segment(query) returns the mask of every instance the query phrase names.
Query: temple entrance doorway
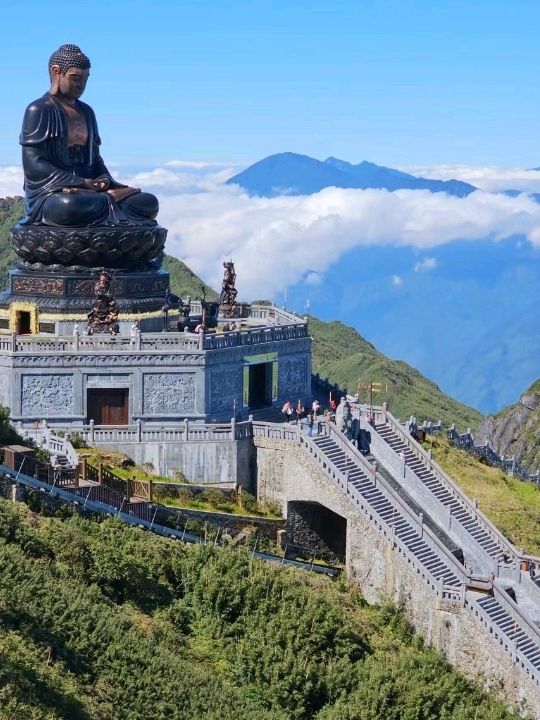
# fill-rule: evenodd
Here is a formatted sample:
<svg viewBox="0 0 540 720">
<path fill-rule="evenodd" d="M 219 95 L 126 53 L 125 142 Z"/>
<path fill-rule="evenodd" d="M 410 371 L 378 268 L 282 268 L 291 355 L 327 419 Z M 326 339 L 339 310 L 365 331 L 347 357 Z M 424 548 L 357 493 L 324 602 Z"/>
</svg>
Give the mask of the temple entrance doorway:
<svg viewBox="0 0 540 720">
<path fill-rule="evenodd" d="M 89 389 L 87 392 L 87 416 L 89 421 L 93 420 L 96 425 L 127 425 L 129 421 L 129 389 Z"/>
<path fill-rule="evenodd" d="M 249 366 L 249 387 L 248 404 L 250 408 L 254 409 L 271 406 L 272 404 L 272 362 L 254 364 Z"/>
<path fill-rule="evenodd" d="M 31 333 L 31 316 L 29 311 L 16 311 L 16 333 L 19 335 L 25 335 Z"/>
</svg>

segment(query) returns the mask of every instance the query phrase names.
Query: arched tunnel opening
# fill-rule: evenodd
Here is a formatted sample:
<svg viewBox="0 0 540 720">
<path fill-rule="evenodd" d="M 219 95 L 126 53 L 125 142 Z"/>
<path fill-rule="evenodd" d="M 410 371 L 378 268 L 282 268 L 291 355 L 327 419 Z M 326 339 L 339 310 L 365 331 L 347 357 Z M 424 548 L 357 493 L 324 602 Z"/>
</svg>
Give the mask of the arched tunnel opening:
<svg viewBox="0 0 540 720">
<path fill-rule="evenodd" d="M 317 502 L 297 501 L 289 501 L 287 505 L 287 521 L 286 528 L 289 551 L 310 559 L 309 555 L 333 564 L 345 563 L 347 531 L 347 520 L 343 517 Z"/>
</svg>

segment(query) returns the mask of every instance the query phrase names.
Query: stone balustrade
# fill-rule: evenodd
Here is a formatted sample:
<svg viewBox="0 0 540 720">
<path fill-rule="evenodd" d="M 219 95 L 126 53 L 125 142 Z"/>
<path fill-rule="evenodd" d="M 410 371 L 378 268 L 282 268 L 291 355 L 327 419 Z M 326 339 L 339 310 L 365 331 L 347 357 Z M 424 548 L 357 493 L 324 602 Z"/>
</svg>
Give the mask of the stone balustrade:
<svg viewBox="0 0 540 720">
<path fill-rule="evenodd" d="M 90 336 L 76 334 L 65 337 L 56 337 L 33 335 L 24 336 L 10 335 L 0 335 L 0 353 L 26 353 L 30 354 L 71 353 L 81 354 L 105 352 L 163 352 L 167 353 L 192 352 L 255 345 L 266 343 L 307 337 L 307 323 L 297 322 L 293 324 L 262 327 L 253 327 L 231 332 L 191 333 L 174 333 L 170 332 L 152 333 L 140 333 L 136 332 L 129 336 L 94 335 Z"/>
</svg>

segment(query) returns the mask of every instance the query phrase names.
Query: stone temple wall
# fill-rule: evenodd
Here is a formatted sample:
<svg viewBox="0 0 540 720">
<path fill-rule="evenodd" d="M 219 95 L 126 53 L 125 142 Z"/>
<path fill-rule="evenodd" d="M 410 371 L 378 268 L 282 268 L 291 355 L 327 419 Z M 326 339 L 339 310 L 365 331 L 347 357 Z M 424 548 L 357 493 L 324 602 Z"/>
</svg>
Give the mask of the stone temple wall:
<svg viewBox="0 0 540 720">
<path fill-rule="evenodd" d="M 540 717 L 540 697 L 532 682 L 522 675 L 503 649 L 496 644 L 469 610 L 440 599 L 402 555 L 377 533 L 367 520 L 298 445 L 264 438 L 254 438 L 257 454 L 257 490 L 259 499 L 270 498 L 279 502 L 285 515 L 290 502 L 318 502 L 344 518 L 347 523 L 346 568 L 349 578 L 357 584 L 368 602 L 381 604 L 388 600 L 403 607 L 415 630 L 466 675 L 481 682 L 515 706 L 528 708 L 534 717 Z"/>
<path fill-rule="evenodd" d="M 110 424 L 133 424 L 138 418 L 145 422 L 173 423 L 185 418 L 194 420 L 229 421 L 235 413 L 243 409 L 245 377 L 244 367 L 254 359 L 272 357 L 278 368 L 278 394 L 273 400 L 278 406 L 290 397 L 308 398 L 311 390 L 311 340 L 307 337 L 288 339 L 207 350 L 199 349 L 177 350 L 167 344 L 168 340 L 156 340 L 157 349 L 138 349 L 133 345 L 119 344 L 117 350 L 112 339 L 101 345 L 98 338 L 95 348 L 63 351 L 61 338 L 56 340 L 58 350 L 48 350 L 48 340 L 36 341 L 26 349 L 23 342 L 16 352 L 0 346 L 0 402 L 9 408 L 12 420 L 30 424 L 45 419 L 52 424 L 79 426 L 87 423 L 89 418 L 88 390 L 127 390 L 127 417 Z M 195 349 L 199 341 L 195 335 Z"/>
</svg>

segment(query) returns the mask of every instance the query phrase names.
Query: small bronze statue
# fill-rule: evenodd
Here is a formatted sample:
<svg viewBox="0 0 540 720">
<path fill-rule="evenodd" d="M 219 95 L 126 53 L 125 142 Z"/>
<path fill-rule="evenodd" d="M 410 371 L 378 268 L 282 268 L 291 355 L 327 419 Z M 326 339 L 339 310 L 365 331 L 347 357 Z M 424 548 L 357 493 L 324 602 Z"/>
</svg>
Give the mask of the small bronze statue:
<svg viewBox="0 0 540 720">
<path fill-rule="evenodd" d="M 236 275 L 234 264 L 232 260 L 222 263 L 225 270 L 222 284 L 222 288 L 219 299 L 219 317 L 224 318 L 234 318 L 238 316 L 238 307 L 236 301 L 238 292 L 235 287 Z"/>
<path fill-rule="evenodd" d="M 186 300 L 184 302 L 181 298 L 179 301 L 179 305 L 180 317 L 178 323 L 178 327 L 179 331 L 187 329 L 189 330 L 190 324 L 191 301 L 191 297 L 187 296 Z"/>
<path fill-rule="evenodd" d="M 112 278 L 110 274 L 103 271 L 100 275 L 94 289 L 96 295 L 96 299 L 91 310 L 87 315 L 87 334 L 92 335 L 96 333 L 107 333 L 114 335 L 119 334 L 118 313 L 113 290 L 111 286 L 112 282 Z"/>
</svg>

